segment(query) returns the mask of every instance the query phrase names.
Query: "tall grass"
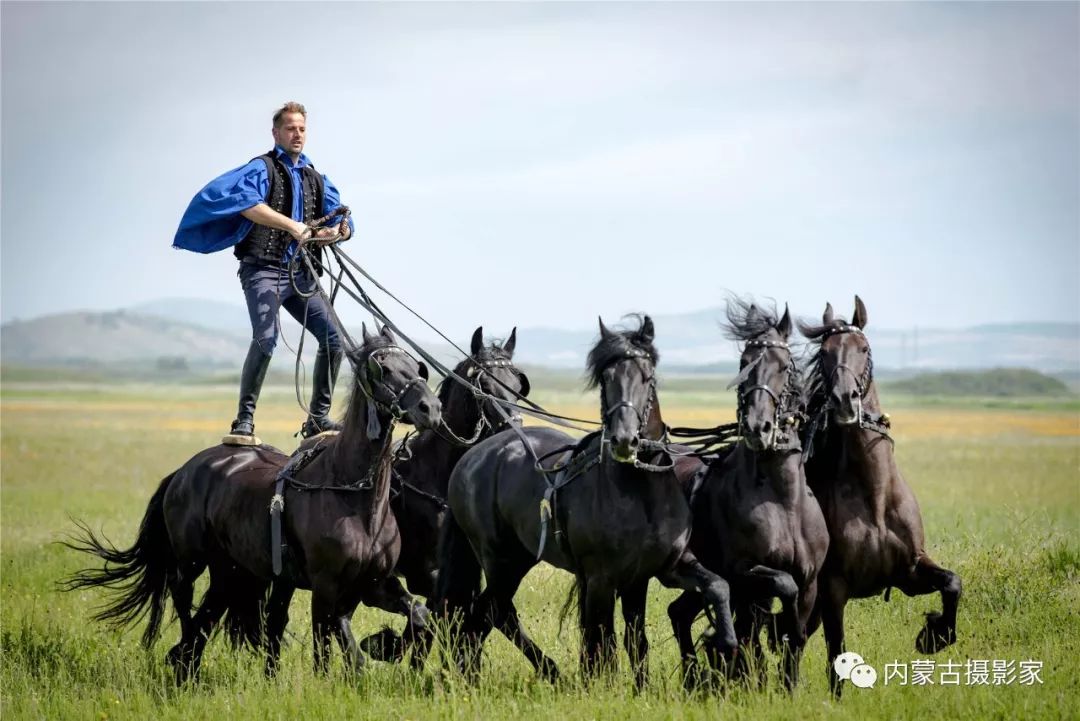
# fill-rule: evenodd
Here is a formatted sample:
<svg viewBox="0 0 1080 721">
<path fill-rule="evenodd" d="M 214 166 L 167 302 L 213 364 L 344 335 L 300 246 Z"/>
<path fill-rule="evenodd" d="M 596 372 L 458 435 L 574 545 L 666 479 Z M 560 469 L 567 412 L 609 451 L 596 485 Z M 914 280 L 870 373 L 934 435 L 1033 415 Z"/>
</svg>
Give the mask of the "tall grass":
<svg viewBox="0 0 1080 721">
<path fill-rule="evenodd" d="M 999 659 L 1043 661 L 1041 686 L 907 687 L 848 688 L 840 703 L 827 694 L 824 645 L 820 633 L 811 640 L 803 664 L 803 682 L 793 698 L 779 690 L 774 669 L 769 688 L 759 693 L 736 689 L 723 696 L 686 696 L 679 683 L 677 652 L 665 611 L 675 592 L 652 585 L 648 612 L 651 682 L 645 693 L 635 693 L 623 658 L 619 672 L 586 686 L 577 676 L 578 639 L 570 626 L 559 632 L 557 616 L 571 580 L 567 574 L 542 565 L 525 579 L 517 598 L 524 624 L 560 665 L 566 679 L 556 688 L 535 679 L 521 655 L 499 636 L 488 641 L 481 683 L 474 687 L 442 669 L 436 653 L 423 673 L 372 662 L 359 678 L 347 677 L 338 658 L 326 678 L 312 674 L 309 598 L 305 592 L 296 595 L 279 677 L 266 681 L 254 653 L 232 651 L 222 637 L 210 643 L 200 684 L 177 689 L 162 658 L 179 633 L 174 623 L 149 653 L 138 645 L 139 627 L 121 635 L 88 620 L 102 596 L 96 592 L 57 593 L 55 582 L 91 561 L 53 543 L 73 528 L 69 517 L 81 518 L 122 546 L 129 545 L 157 480 L 221 435 L 233 409 L 232 389 L 201 388 L 177 395 L 148 388 L 64 391 L 6 386 L 0 401 L 3 425 L 0 526 L 0 711 L 5 719 L 377 718 L 381 719 L 482 718 L 578 719 L 671 718 L 861 719 L 874 718 L 1077 718 L 1080 644 L 1080 420 L 1074 412 L 909 407 L 894 413 L 899 459 L 921 502 L 932 556 L 964 578 L 957 643 L 937 660 Z M 852 602 L 847 613 L 848 645 L 881 671 L 886 662 L 917 660 L 913 644 L 925 612 L 940 607 L 937 597 L 908 598 L 895 591 L 889 604 L 878 598 Z M 731 416 L 721 394 L 680 389 L 662 397 L 668 422 L 718 422 Z M 264 440 L 287 449 L 301 418 L 287 391 L 270 391 L 260 409 L 259 428 Z M 362 607 L 353 622 L 357 637 L 402 620 Z M 538 401 L 562 409 L 568 402 L 589 413 L 591 399 L 568 393 Z"/>
</svg>

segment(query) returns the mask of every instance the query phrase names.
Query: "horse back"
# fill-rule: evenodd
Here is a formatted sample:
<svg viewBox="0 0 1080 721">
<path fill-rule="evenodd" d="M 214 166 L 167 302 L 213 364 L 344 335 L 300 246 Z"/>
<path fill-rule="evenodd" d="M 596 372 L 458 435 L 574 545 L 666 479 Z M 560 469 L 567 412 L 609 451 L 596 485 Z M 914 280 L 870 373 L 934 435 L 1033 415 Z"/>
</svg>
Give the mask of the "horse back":
<svg viewBox="0 0 1080 721">
<path fill-rule="evenodd" d="M 276 476 L 288 459 L 286 455 L 269 446 L 233 446 L 219 445 L 200 452 L 178 469 L 165 495 L 164 512 L 170 539 L 178 557 L 195 561 L 212 561 L 217 554 L 233 554 L 240 546 L 241 554 L 233 557 L 238 561 L 251 557 L 268 556 L 269 522 L 268 509 Z"/>
<path fill-rule="evenodd" d="M 482 441 L 465 453 L 454 468 L 447 487 L 447 502 L 456 522 L 466 534 L 479 556 L 489 552 L 496 555 L 512 549 L 535 558 L 539 549 L 541 504 L 548 486 L 545 476 L 536 469 L 534 455 L 540 457 L 563 446 L 574 446 L 575 439 L 557 430 L 540 427 L 528 427 L 521 429 L 531 447 L 531 452 L 514 430 L 503 431 Z M 545 545 L 543 558 L 554 565 L 569 568 L 569 560 L 562 554 L 558 544 L 549 541 Z M 544 466 L 548 467 L 565 459 L 560 456 L 545 460 Z"/>
</svg>

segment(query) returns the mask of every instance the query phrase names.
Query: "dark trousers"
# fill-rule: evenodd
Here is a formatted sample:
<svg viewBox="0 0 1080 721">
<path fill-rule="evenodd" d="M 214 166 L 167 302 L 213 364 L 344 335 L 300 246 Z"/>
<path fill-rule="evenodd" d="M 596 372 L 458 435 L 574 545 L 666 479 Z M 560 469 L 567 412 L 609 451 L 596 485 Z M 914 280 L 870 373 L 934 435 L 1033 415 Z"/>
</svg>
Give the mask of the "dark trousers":
<svg viewBox="0 0 1080 721">
<path fill-rule="evenodd" d="M 329 412 L 333 387 L 342 356 L 342 342 L 326 300 L 317 294 L 307 298 L 299 296 L 291 283 L 287 269 L 241 262 L 238 273 L 244 293 L 252 328 L 252 339 L 242 373 L 238 413 L 238 419 L 252 420 L 264 377 L 279 336 L 278 313 L 282 307 L 308 331 L 312 333 L 319 345 L 312 377 L 312 395 L 309 411 L 314 418 L 324 418 Z M 296 277 L 297 288 L 305 294 L 315 290 L 315 279 L 305 270 Z"/>
<path fill-rule="evenodd" d="M 317 339 L 321 351 L 335 355 L 341 351 L 341 340 L 327 304 L 319 294 L 305 300 L 294 292 L 287 269 L 241 262 L 238 274 L 242 285 L 252 327 L 252 338 L 266 355 L 272 355 L 278 339 L 278 310 L 282 307 Z M 315 286 L 315 281 L 306 270 L 297 276 L 297 285 L 304 294 L 311 292 Z M 307 316 L 305 324 L 305 302 L 307 306 Z"/>
</svg>

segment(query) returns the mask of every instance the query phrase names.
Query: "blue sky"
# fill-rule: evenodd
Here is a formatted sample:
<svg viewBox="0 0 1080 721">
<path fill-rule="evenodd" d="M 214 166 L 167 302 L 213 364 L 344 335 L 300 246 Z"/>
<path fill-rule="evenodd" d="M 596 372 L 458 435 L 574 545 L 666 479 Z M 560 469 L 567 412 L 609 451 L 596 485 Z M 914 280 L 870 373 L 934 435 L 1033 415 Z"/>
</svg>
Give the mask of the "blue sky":
<svg viewBox="0 0 1080 721">
<path fill-rule="evenodd" d="M 1029 320 L 1080 321 L 1080 9 L 1077 3 L 670 4 L 8 3 L 2 4 L 2 318 L 6 320 L 76 309 L 113 309 L 163 297 L 196 297 L 243 303 L 231 254 L 203 256 L 170 249 L 173 232 L 190 198 L 207 180 L 269 148 L 270 115 L 284 100 L 301 100 L 309 109 L 308 155 L 338 185 L 356 217 L 357 238 L 345 246 L 370 272 L 455 336 L 466 337 L 473 327 L 548 326 L 579 328 L 635 310 L 667 314 L 718 305 L 728 290 L 787 300 L 798 314 L 817 315 L 827 299 L 848 312 L 854 292 L 863 296 L 878 327 L 940 326 Z"/>
</svg>

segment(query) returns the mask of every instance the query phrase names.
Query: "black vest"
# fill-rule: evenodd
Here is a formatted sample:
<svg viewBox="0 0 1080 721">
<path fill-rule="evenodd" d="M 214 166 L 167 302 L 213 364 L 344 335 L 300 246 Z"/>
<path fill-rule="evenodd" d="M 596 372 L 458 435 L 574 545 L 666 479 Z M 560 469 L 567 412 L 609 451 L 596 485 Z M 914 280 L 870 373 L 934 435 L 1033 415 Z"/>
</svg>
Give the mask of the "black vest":
<svg viewBox="0 0 1080 721">
<path fill-rule="evenodd" d="M 234 255 L 242 261 L 262 265 L 281 265 L 286 248 L 292 241 L 292 236 L 287 232 L 255 223 L 245 238 L 234 246 Z M 272 152 L 258 157 L 266 163 L 269 183 L 269 190 L 265 202 L 269 207 L 287 217 L 291 217 L 293 202 L 293 188 L 288 170 Z M 322 176 L 309 164 L 302 169 L 303 217 L 301 222 L 308 223 L 320 216 L 324 205 L 324 182 Z"/>
</svg>

